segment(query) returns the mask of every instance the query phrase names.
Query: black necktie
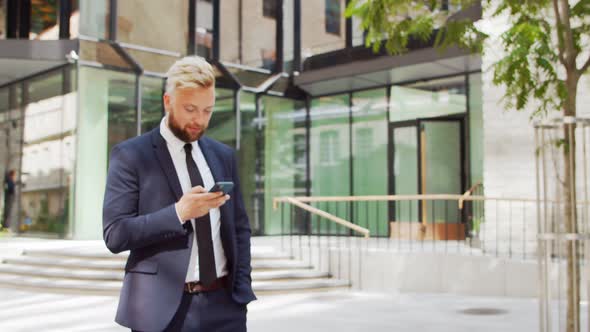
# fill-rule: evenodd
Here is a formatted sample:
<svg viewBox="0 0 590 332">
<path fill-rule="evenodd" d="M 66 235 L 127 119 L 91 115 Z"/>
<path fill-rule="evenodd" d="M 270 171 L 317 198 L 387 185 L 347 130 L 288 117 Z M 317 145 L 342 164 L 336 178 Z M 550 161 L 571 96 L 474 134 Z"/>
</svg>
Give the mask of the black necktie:
<svg viewBox="0 0 590 332">
<path fill-rule="evenodd" d="M 210 284 L 217 279 L 213 245 L 211 230 L 210 216 L 208 212 L 206 215 L 195 219 L 195 224 L 198 250 L 199 262 L 200 282 L 206 286 Z M 191 183 L 191 187 L 200 186 L 204 187 L 204 183 L 197 166 L 192 157 L 192 145 L 187 143 L 184 147 L 186 156 L 186 163 Z"/>
</svg>

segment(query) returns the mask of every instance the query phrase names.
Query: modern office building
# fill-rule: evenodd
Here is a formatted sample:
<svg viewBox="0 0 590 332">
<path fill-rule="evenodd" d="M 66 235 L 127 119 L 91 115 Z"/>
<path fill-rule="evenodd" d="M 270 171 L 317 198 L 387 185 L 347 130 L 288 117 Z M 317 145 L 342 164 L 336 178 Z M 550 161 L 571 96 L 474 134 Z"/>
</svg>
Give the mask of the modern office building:
<svg viewBox="0 0 590 332">
<path fill-rule="evenodd" d="M 69 238 L 101 238 L 102 203 L 110 148 L 121 141 L 146 132 L 158 125 L 163 114 L 162 99 L 165 72 L 173 62 L 184 55 L 196 54 L 206 57 L 217 69 L 217 105 L 207 134 L 237 149 L 244 197 L 255 234 L 275 234 L 280 231 L 278 212 L 271 209 L 274 196 L 341 196 L 444 193 L 459 194 L 483 180 L 482 58 L 451 47 L 443 53 L 427 44 L 411 43 L 409 53 L 397 56 L 375 53 L 364 47 L 364 36 L 356 19 L 344 18 L 346 0 L 0 0 L 0 172 L 16 169 L 18 181 L 12 227 L 20 232 L 52 234 Z M 383 203 L 349 218 L 370 229 L 373 236 L 388 236 L 388 220 L 418 221 L 431 207 L 394 208 Z M 470 8 L 459 13 L 477 19 L 481 17 L 481 8 Z M 459 215 L 454 222 L 465 222 Z"/>
</svg>

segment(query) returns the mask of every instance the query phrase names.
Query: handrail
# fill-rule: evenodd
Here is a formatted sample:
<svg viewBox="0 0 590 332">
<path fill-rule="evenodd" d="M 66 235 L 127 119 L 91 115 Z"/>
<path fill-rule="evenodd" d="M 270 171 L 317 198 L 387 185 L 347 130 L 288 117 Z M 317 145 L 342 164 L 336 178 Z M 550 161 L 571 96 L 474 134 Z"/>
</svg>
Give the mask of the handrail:
<svg viewBox="0 0 590 332">
<path fill-rule="evenodd" d="M 297 201 L 305 203 L 312 202 L 331 202 L 340 201 L 344 202 L 365 201 L 391 201 L 414 200 L 459 200 L 463 198 L 467 201 L 508 201 L 531 202 L 537 202 L 537 199 L 533 198 L 522 198 L 500 197 L 472 196 L 464 197 L 463 195 L 451 194 L 429 194 L 427 195 L 379 195 L 357 196 L 316 196 L 312 197 L 306 196 L 298 196 L 294 197 Z M 274 199 L 275 203 L 287 201 L 287 197 L 278 197 Z M 547 202 L 554 203 L 562 203 L 562 201 L 556 200 L 546 200 Z M 590 204 L 590 201 L 578 201 L 577 204 Z"/>
<path fill-rule="evenodd" d="M 463 203 L 466 197 L 471 196 L 474 191 L 479 187 L 483 185 L 482 184 L 481 182 L 478 182 L 470 188 L 463 194 L 463 198 L 462 198 L 458 201 L 458 205 L 459 209 L 463 209 Z"/>
<path fill-rule="evenodd" d="M 274 199 L 273 208 L 276 210 L 278 207 L 277 202 L 287 202 L 292 204 L 302 209 L 314 214 L 318 215 L 331 221 L 341 225 L 354 231 L 362 234 L 365 238 L 369 238 L 370 234 L 369 230 L 326 212 L 311 206 L 302 202 L 298 198 L 290 197 L 282 197 Z"/>
</svg>

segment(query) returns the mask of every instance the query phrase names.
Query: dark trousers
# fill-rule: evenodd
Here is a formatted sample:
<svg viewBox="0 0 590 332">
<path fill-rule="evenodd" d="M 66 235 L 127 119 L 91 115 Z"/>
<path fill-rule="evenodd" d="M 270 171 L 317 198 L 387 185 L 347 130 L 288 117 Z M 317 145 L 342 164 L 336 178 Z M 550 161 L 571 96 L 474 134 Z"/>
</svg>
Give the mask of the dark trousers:
<svg viewBox="0 0 590 332">
<path fill-rule="evenodd" d="M 10 194 L 5 194 L 4 204 L 4 208 L 2 222 L 2 227 L 9 228 L 10 224 L 9 220 L 11 212 L 14 199 L 14 195 Z"/>
<path fill-rule="evenodd" d="M 224 289 L 214 291 L 192 294 L 184 293 L 179 309 L 164 332 L 243 332 L 247 331 L 246 325 L 247 317 L 247 310 L 246 305 L 241 305 L 234 302 L 228 290 Z"/>
</svg>

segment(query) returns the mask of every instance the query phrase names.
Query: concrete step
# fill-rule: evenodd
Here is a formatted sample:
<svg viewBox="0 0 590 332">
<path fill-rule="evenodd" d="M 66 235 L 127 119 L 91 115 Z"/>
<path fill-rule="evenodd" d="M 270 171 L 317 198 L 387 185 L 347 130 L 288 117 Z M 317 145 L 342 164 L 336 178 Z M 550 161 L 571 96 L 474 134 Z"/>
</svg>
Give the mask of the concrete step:
<svg viewBox="0 0 590 332">
<path fill-rule="evenodd" d="M 89 259 L 114 260 L 119 260 L 126 261 L 130 253 L 127 252 L 116 254 L 109 253 L 106 248 L 68 248 L 64 249 L 44 250 L 37 249 L 33 250 L 24 250 L 22 254 L 26 256 L 37 257 L 49 257 L 66 258 Z M 265 250 L 262 247 L 261 250 L 252 249 L 252 260 L 280 260 L 291 259 L 290 255 L 285 253 Z"/>
<path fill-rule="evenodd" d="M 36 266 L 13 264 L 0 264 L 0 275 L 16 275 L 34 277 L 40 277 L 58 279 L 90 280 L 95 281 L 122 281 L 124 276 L 123 270 L 116 271 L 112 270 L 90 269 L 77 269 L 54 267 Z"/>
<path fill-rule="evenodd" d="M 67 268 L 23 265 L 15 264 L 0 264 L 0 275 L 14 275 L 60 279 L 90 280 L 95 281 L 122 281 L 124 277 L 124 271 L 118 271 L 95 269 L 73 269 Z M 253 271 L 252 276 L 253 280 L 257 281 L 286 280 L 297 280 L 313 278 L 330 278 L 329 273 L 305 269 L 298 270 L 282 270 L 260 271 Z"/>
<path fill-rule="evenodd" d="M 121 281 L 109 281 L 95 282 L 84 280 L 62 279 L 57 279 L 16 275 L 10 275 L 0 274 L 0 286 L 4 287 L 8 286 L 12 289 L 18 289 L 30 291 L 36 291 L 60 293 L 95 295 L 115 295 L 119 293 L 121 286 Z"/>
<path fill-rule="evenodd" d="M 325 278 L 315 279 L 309 279 L 293 281 L 253 281 L 252 284 L 254 291 L 259 294 L 272 293 L 278 293 L 298 291 L 315 291 L 332 290 L 336 288 L 346 288 L 350 287 L 350 283 L 345 280 L 341 280 Z"/>
<path fill-rule="evenodd" d="M 60 257 L 48 257 L 24 255 L 16 257 L 6 258 L 2 260 L 6 264 L 34 266 L 41 267 L 58 267 L 74 269 L 85 269 L 104 270 L 123 271 L 126 262 L 122 260 L 98 259 L 64 258 Z M 303 262 L 291 260 L 262 260 L 260 261 L 253 261 L 251 263 L 253 270 L 261 270 L 266 271 L 270 270 L 293 269 L 304 269 L 311 268 L 311 266 Z"/>
<path fill-rule="evenodd" d="M 29 276 L 0 274 L 0 287 L 4 287 L 8 286 L 13 289 L 32 290 L 48 292 L 103 295 L 115 295 L 119 293 L 121 286 L 121 281 L 101 281 L 99 282 L 86 280 L 60 279 Z M 349 287 L 348 281 L 322 278 L 313 279 L 281 281 L 253 281 L 252 285 L 254 292 L 258 294 L 281 293 L 299 291 L 317 291 L 330 290 L 338 288 L 345 288 Z"/>
</svg>

